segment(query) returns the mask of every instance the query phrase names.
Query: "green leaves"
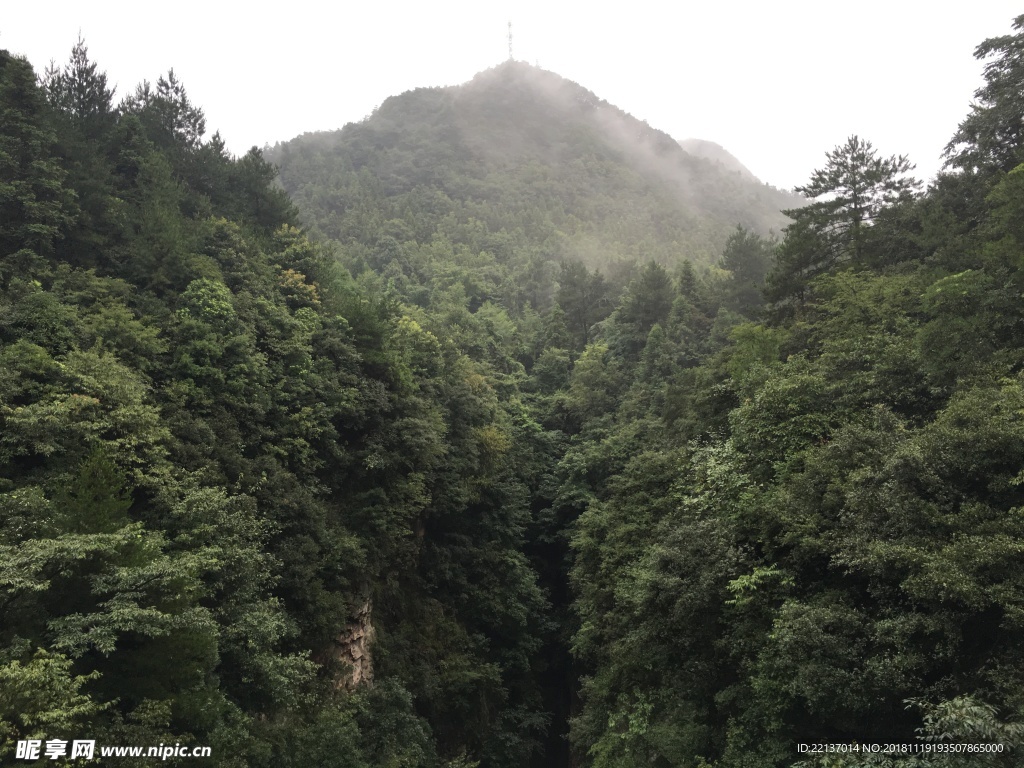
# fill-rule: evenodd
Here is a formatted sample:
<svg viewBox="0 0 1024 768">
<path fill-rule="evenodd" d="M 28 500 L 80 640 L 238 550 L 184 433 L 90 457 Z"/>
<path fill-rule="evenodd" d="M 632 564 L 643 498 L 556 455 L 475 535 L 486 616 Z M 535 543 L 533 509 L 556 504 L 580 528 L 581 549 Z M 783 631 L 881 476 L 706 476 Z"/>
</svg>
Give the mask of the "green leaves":
<svg viewBox="0 0 1024 768">
<path fill-rule="evenodd" d="M 70 658 L 40 649 L 30 656 L 11 658 L 12 654 L 5 652 L 0 669 L 0 755 L 13 761 L 16 741 L 29 738 L 70 738 L 81 735 L 91 719 L 107 708 L 93 699 L 81 689 L 99 676 L 95 674 L 75 676 Z"/>
</svg>

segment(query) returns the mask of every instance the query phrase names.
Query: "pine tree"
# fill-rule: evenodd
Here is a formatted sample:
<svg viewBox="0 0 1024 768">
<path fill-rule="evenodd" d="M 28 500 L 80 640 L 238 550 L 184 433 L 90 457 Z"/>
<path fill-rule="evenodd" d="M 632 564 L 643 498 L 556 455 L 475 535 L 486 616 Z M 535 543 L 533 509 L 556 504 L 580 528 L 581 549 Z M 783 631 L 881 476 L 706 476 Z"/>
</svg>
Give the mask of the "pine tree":
<svg viewBox="0 0 1024 768">
<path fill-rule="evenodd" d="M 99 70 L 97 64 L 89 60 L 87 47 L 83 39 L 79 38 L 65 67 L 59 69 L 52 65 L 47 69 L 42 80 L 42 86 L 48 100 L 55 109 L 67 116 L 86 140 L 94 141 L 102 139 L 109 134 L 116 119 L 116 111 L 113 106 L 114 90 L 107 87 L 107 75 Z"/>
<path fill-rule="evenodd" d="M 871 244 L 871 228 L 880 212 L 898 201 L 910 199 L 920 183 L 905 175 L 914 167 L 905 156 L 880 157 L 870 142 L 854 135 L 826 155 L 828 164 L 814 172 L 809 183 L 795 190 L 815 201 L 808 206 L 784 211 L 795 222 L 786 229 L 786 238 L 766 282 L 766 297 L 775 304 L 791 300 L 804 301 L 808 283 L 815 277 L 844 262 L 862 262 Z"/>
<path fill-rule="evenodd" d="M 88 57 L 88 49 L 83 40 L 79 39 L 63 69 L 51 64 L 41 81 L 42 89 L 52 109 L 62 164 L 67 174 L 66 185 L 75 191 L 79 202 L 75 224 L 58 246 L 56 255 L 60 260 L 85 266 L 102 266 L 113 244 L 118 240 L 120 202 L 116 194 L 113 163 L 118 115 L 113 103 L 114 91 L 108 87 L 106 75 Z"/>
<path fill-rule="evenodd" d="M 721 266 L 732 274 L 726 287 L 725 304 L 728 308 L 742 313 L 748 317 L 752 317 L 763 303 L 761 291 L 771 264 L 773 243 L 742 227 L 738 226 L 727 242 L 722 257 Z"/>
<path fill-rule="evenodd" d="M 55 135 L 47 124 L 45 103 L 30 64 L 25 60 L 0 51 L 0 117 L 0 279 L 4 282 L 14 274 L 28 276 L 42 267 L 42 257 L 51 254 L 53 245 L 69 222 L 69 211 L 73 209 L 73 199 L 63 184 L 65 174 L 54 156 Z"/>
<path fill-rule="evenodd" d="M 971 106 L 971 111 L 945 149 L 947 165 L 968 172 L 979 171 L 985 173 L 996 171 L 1008 172 L 1024 160 L 1024 68 L 1024 14 L 1014 20 L 1013 27 L 1016 33 L 988 39 L 978 46 L 974 55 L 977 60 L 993 59 L 986 64 L 984 72 L 986 84 L 975 92 L 975 102 Z"/>
</svg>

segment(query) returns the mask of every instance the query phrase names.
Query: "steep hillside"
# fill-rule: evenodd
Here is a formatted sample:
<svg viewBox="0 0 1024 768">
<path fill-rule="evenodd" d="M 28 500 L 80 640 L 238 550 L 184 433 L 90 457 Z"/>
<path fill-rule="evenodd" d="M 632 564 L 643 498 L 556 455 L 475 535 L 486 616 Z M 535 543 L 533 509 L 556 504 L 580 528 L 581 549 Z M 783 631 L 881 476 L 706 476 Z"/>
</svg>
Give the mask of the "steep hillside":
<svg viewBox="0 0 1024 768">
<path fill-rule="evenodd" d="M 328 237 L 344 242 L 367 241 L 390 219 L 406 223 L 416 241 L 430 240 L 434 232 L 428 223 L 447 217 L 462 224 L 477 219 L 493 234 L 504 230 L 521 244 L 542 245 L 554 259 L 579 259 L 589 266 L 606 268 L 619 261 L 653 259 L 667 265 L 681 258 L 711 265 L 737 224 L 763 234 L 783 228 L 788 220 L 778 211 L 800 205 L 800 199 L 766 185 L 701 152 L 688 152 L 669 136 L 609 104 L 586 89 L 555 74 L 520 62 L 508 62 L 481 73 L 463 86 L 414 90 L 386 100 L 370 118 L 335 132 L 304 135 L 268 151 L 268 158 L 279 165 L 283 184 L 307 220 Z"/>
</svg>

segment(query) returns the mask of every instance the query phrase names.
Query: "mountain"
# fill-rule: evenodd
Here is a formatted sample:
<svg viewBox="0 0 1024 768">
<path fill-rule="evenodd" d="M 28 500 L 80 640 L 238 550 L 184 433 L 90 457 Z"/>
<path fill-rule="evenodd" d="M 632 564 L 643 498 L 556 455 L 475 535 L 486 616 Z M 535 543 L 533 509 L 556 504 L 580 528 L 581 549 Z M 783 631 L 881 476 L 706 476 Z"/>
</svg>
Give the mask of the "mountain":
<svg viewBox="0 0 1024 768">
<path fill-rule="evenodd" d="M 709 160 L 724 168 L 727 172 L 740 174 L 744 179 L 756 181 L 756 176 L 734 156 L 717 143 L 701 139 L 689 138 L 679 142 L 680 146 L 689 154 Z"/>
<path fill-rule="evenodd" d="M 337 131 L 306 134 L 267 150 L 267 158 L 279 166 L 281 181 L 309 224 L 321 234 L 343 242 L 364 242 L 389 221 L 402 221 L 418 241 L 433 236 L 431 223 L 450 217 L 463 226 L 476 219 L 494 234 L 503 230 L 520 241 L 543 246 L 554 260 L 577 259 L 594 268 L 632 260 L 671 264 L 682 258 L 709 265 L 717 260 L 728 237 L 738 224 L 762 234 L 781 230 L 788 221 L 779 210 L 800 205 L 800 198 L 759 182 L 724 150 L 708 142 L 681 143 L 557 74 L 512 60 L 481 73 L 464 85 L 442 88 L 421 88 L 387 99 L 370 117 Z"/>
</svg>

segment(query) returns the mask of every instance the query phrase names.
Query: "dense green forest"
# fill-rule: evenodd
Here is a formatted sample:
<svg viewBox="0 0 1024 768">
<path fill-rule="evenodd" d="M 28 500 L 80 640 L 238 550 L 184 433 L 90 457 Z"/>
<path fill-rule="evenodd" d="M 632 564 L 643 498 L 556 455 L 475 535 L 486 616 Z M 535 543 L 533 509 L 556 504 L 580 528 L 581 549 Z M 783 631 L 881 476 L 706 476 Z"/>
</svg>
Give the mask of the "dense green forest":
<svg viewBox="0 0 1024 768">
<path fill-rule="evenodd" d="M 18 740 L 90 738 L 103 745 L 209 744 L 213 758 L 166 760 L 168 765 L 436 768 L 825 768 L 979 768 L 1024 763 L 1024 542 L 1024 15 L 1009 34 L 978 46 L 986 82 L 946 150 L 946 170 L 925 190 L 907 162 L 854 135 L 831 151 L 797 196 L 761 184 L 714 144 L 676 141 L 555 75 L 511 60 L 456 88 L 419 89 L 390 99 L 360 124 L 232 157 L 172 72 L 118 100 L 81 41 L 66 64 L 37 74 L 26 60 L 0 50 L 0 762 L 41 766 L 77 760 L 15 760 Z M 806 755 L 799 743 L 1001 744 L 1003 752 Z M 103 758 L 101 765 L 140 765 L 138 758 Z"/>
</svg>

